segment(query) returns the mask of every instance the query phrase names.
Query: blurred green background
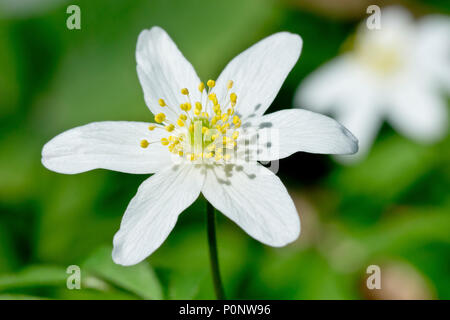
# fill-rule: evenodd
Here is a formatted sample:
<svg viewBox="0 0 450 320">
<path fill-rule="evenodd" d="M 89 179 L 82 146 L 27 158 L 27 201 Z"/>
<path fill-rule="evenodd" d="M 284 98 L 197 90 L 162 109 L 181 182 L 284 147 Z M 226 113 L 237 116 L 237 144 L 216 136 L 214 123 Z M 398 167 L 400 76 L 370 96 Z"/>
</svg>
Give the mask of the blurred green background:
<svg viewBox="0 0 450 320">
<path fill-rule="evenodd" d="M 285 30 L 300 34 L 304 42 L 302 55 L 269 111 L 290 107 L 295 89 L 302 79 L 320 65 L 337 55 L 370 4 L 389 4 L 394 2 L 347 0 L 340 2 L 329 0 L 245 0 L 209 1 L 192 0 L 84 1 L 45 0 L 35 1 L 0 0 L 0 298 L 13 299 L 33 298 L 46 299 L 183 299 L 214 298 L 207 251 L 204 202 L 200 199 L 182 214 L 174 230 L 159 250 L 139 265 L 127 268 L 113 265 L 110 255 L 112 240 L 128 202 L 146 177 L 99 170 L 77 175 L 62 175 L 46 170 L 40 163 L 41 148 L 50 139 L 64 130 L 94 121 L 111 120 L 151 121 L 135 71 L 135 47 L 138 34 L 143 29 L 158 25 L 166 29 L 203 79 L 215 78 L 230 59 L 260 39 L 277 31 Z M 401 298 L 450 299 L 450 137 L 432 146 L 419 145 L 400 136 L 385 124 L 367 160 L 354 167 L 341 167 L 328 156 L 299 153 L 281 161 L 279 174 L 295 201 L 302 220 L 302 234 L 296 242 L 284 248 L 271 248 L 256 242 L 221 214 L 218 219 L 218 240 L 220 264 L 228 297 L 239 299 L 330 299 Z M 450 14 L 449 1 L 401 1 L 417 16 L 433 13 Z M 381 265 L 383 290 L 365 290 L 366 269 L 370 264 Z M 82 290 L 66 289 L 66 268 L 73 263 L 82 267 Z M 68 30 L 66 8 L 71 3 L 81 7 L 81 30 Z"/>
</svg>

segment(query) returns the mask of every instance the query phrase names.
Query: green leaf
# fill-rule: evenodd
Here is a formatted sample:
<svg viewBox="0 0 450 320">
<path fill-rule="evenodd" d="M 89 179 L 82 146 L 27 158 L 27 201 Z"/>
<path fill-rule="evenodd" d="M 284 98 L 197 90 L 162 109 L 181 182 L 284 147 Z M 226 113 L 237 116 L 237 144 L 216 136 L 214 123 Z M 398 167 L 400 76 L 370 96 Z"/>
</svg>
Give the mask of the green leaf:
<svg viewBox="0 0 450 320">
<path fill-rule="evenodd" d="M 0 291 L 4 291 L 9 289 L 13 289 L 30 287 L 53 286 L 65 285 L 67 277 L 65 269 L 59 267 L 51 266 L 32 266 L 26 268 L 19 272 L 14 274 L 8 274 L 0 276 Z"/>
<path fill-rule="evenodd" d="M 184 300 L 185 299 L 189 300 L 194 298 L 198 293 L 200 288 L 201 282 L 205 279 L 207 274 L 198 272 L 194 273 L 190 272 L 175 272 L 171 274 L 169 284 L 168 293 L 169 299 L 180 300 L 180 299 Z M 209 278 L 206 280 L 211 281 Z"/>
<path fill-rule="evenodd" d="M 92 273 L 101 278 L 117 286 L 135 294 L 144 299 L 162 299 L 162 291 L 161 286 L 152 268 L 145 261 L 133 266 L 127 267 L 121 266 L 114 263 L 111 256 L 112 248 L 104 247 L 99 249 L 84 262 L 82 269 Z"/>
</svg>

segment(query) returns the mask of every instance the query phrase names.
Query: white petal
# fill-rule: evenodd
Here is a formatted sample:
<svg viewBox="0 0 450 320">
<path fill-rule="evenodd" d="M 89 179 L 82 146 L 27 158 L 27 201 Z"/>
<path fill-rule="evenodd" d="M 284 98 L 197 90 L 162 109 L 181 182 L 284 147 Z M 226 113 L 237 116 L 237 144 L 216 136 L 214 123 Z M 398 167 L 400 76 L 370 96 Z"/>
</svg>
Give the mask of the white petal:
<svg viewBox="0 0 450 320">
<path fill-rule="evenodd" d="M 411 81 L 405 82 L 403 88 L 393 91 L 391 99 L 391 108 L 388 109 L 388 118 L 393 127 L 411 139 L 421 142 L 433 142 L 443 137 L 447 131 L 447 112 L 445 100 L 434 90 L 428 88 L 426 83 L 424 83 L 418 79 L 410 79 Z"/>
<path fill-rule="evenodd" d="M 327 112 L 331 110 L 340 108 L 343 100 L 350 96 L 362 86 L 367 86 L 368 80 L 357 63 L 352 55 L 346 54 L 332 60 L 321 67 L 306 78 L 297 89 L 294 100 L 294 106 L 309 109 L 318 112 Z"/>
<path fill-rule="evenodd" d="M 300 220 L 294 204 L 282 182 L 269 170 L 258 164 L 246 164 L 242 165 L 219 165 L 211 166 L 207 171 L 205 183 L 202 192 L 208 201 L 221 212 L 237 224 L 252 237 L 263 243 L 273 246 L 283 246 L 297 239 L 300 233 Z"/>
<path fill-rule="evenodd" d="M 272 103 L 288 74 L 299 58 L 302 46 L 302 39 L 297 35 L 286 32 L 280 32 L 262 40 L 237 56 L 228 64 L 220 75 L 217 81 L 215 91 L 219 100 L 226 96 L 226 84 L 228 80 L 233 80 L 234 84 L 231 92 L 237 93 L 237 101 L 236 110 L 243 118 L 254 115 L 262 115 Z"/>
<path fill-rule="evenodd" d="M 187 97 L 181 94 L 181 88 L 188 88 L 192 101 L 197 101 L 201 98 L 197 87 L 200 81 L 193 67 L 186 59 L 166 32 L 157 26 L 151 29 L 142 31 L 139 36 L 136 50 L 137 70 L 138 74 L 144 93 L 144 97 L 147 105 L 154 114 L 164 112 L 169 120 L 176 121 L 177 116 L 180 112 L 179 104 L 187 102 Z M 157 102 L 160 98 L 165 100 L 166 103 L 175 110 L 175 114 L 169 111 L 167 107 L 161 108 Z"/>
<path fill-rule="evenodd" d="M 420 70 L 420 77 L 429 77 L 429 81 L 438 81 L 438 85 L 450 92 L 450 40 L 449 36 L 450 32 L 450 20 L 447 16 L 431 15 L 420 20 L 417 30 L 417 37 L 415 49 L 413 53 L 416 55 L 415 59 L 415 63 Z"/>
<path fill-rule="evenodd" d="M 409 40 L 414 37 L 415 25 L 414 18 L 411 12 L 400 6 L 390 6 L 382 9 L 380 23 L 381 29 L 369 29 L 365 20 L 358 26 L 358 31 L 356 35 L 358 44 L 363 46 L 368 45 L 374 48 L 373 45 L 385 46 L 388 45 L 398 47 L 398 45 L 408 45 Z"/>
<path fill-rule="evenodd" d="M 254 121 L 251 128 L 257 128 L 257 141 L 258 147 L 257 160 L 269 161 L 284 158 L 298 151 L 327 154 L 350 154 L 355 153 L 358 149 L 358 141 L 348 130 L 332 118 L 306 110 L 294 109 L 292 110 L 283 110 L 266 115 Z"/>
<path fill-rule="evenodd" d="M 60 134 L 51 140 L 42 149 L 42 163 L 46 168 L 60 173 L 73 174 L 100 168 L 129 173 L 151 173 L 171 163 L 170 152 L 158 142 L 165 134 L 163 130 L 148 131 L 148 124 L 139 122 L 113 121 L 105 122 L 97 122 L 74 128 Z M 159 143 L 151 144 L 145 149 L 140 146 L 141 139 L 146 139 L 150 141 L 155 140 Z"/>
<path fill-rule="evenodd" d="M 191 165 L 164 168 L 142 183 L 137 193 L 128 206 L 122 220 L 120 228 L 113 240 L 114 247 L 112 256 L 115 263 L 127 266 L 137 264 L 156 250 L 167 237 L 175 225 L 180 213 L 193 203 L 199 195 L 203 184 L 204 178 L 200 170 Z"/>
</svg>

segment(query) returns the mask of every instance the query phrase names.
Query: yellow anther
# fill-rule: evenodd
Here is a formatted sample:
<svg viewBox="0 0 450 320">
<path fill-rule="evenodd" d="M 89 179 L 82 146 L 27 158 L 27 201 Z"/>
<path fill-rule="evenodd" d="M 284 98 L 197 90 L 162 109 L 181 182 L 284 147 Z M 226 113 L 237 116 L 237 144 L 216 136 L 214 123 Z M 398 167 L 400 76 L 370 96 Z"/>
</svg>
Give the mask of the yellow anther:
<svg viewBox="0 0 450 320">
<path fill-rule="evenodd" d="M 211 121 L 211 125 L 214 126 L 217 122 L 217 121 L 216 117 L 213 117 Z"/>
<path fill-rule="evenodd" d="M 189 90 L 187 88 L 183 88 L 182 87 L 181 92 L 183 95 L 188 95 L 189 94 Z"/>
<path fill-rule="evenodd" d="M 233 118 L 232 122 L 234 123 L 232 124 L 236 124 L 240 122 L 240 119 L 236 114 Z"/>
<path fill-rule="evenodd" d="M 238 131 L 234 131 L 233 135 L 232 133 L 232 137 L 234 140 L 238 140 L 237 139 L 239 136 L 239 132 Z"/>
<path fill-rule="evenodd" d="M 199 82 L 201 83 L 198 85 L 198 89 L 200 92 L 204 92 L 203 91 L 205 88 L 205 86 L 203 82 Z"/>
<path fill-rule="evenodd" d="M 156 115 L 155 116 L 155 121 L 158 123 L 162 123 L 166 118 L 165 114 L 164 113 L 160 113 Z"/>
<path fill-rule="evenodd" d="M 151 132 L 152 131 L 156 128 L 156 125 L 152 124 L 150 124 L 148 128 Z"/>
<path fill-rule="evenodd" d="M 173 144 L 171 145 L 169 145 L 168 148 L 170 152 L 173 152 L 175 147 L 175 145 Z"/>
<path fill-rule="evenodd" d="M 192 132 L 194 131 L 194 126 L 195 125 L 191 124 L 189 126 L 189 131 Z"/>
<path fill-rule="evenodd" d="M 223 122 L 227 122 L 229 117 L 230 116 L 226 113 L 224 114 L 223 114 L 221 118 Z"/>
<path fill-rule="evenodd" d="M 172 124 L 168 124 L 170 125 L 165 126 L 165 128 L 168 132 L 172 132 L 174 130 L 175 126 Z"/>
<path fill-rule="evenodd" d="M 215 85 L 215 81 L 213 80 L 209 80 L 207 81 L 207 85 L 209 88 L 213 88 Z"/>
<path fill-rule="evenodd" d="M 182 127 L 186 124 L 184 122 L 181 118 L 177 120 L 177 125 L 181 127 Z"/>
<path fill-rule="evenodd" d="M 211 137 L 212 142 L 213 140 L 214 142 L 217 137 L 217 134 L 213 135 Z"/>
<path fill-rule="evenodd" d="M 176 137 L 174 136 L 169 136 L 168 140 L 171 142 L 175 141 Z"/>
<path fill-rule="evenodd" d="M 183 151 L 179 151 L 178 154 L 179 156 L 183 156 Z"/>
<path fill-rule="evenodd" d="M 215 93 L 212 93 L 208 95 L 208 99 L 212 101 L 214 106 L 218 105 L 218 101 L 217 97 Z"/>
<path fill-rule="evenodd" d="M 233 87 L 234 82 L 231 80 L 230 79 L 227 83 L 227 88 L 230 89 Z"/>
<path fill-rule="evenodd" d="M 230 96 L 230 100 L 232 103 L 236 103 L 237 99 L 237 97 L 236 93 L 231 93 Z"/>
<path fill-rule="evenodd" d="M 169 140 L 166 138 L 162 138 L 161 140 L 161 144 L 165 146 L 169 145 Z"/>
<path fill-rule="evenodd" d="M 204 156 L 208 159 L 212 158 L 213 157 L 213 153 L 211 152 L 208 153 Z"/>
<path fill-rule="evenodd" d="M 142 141 L 141 139 L 140 146 L 143 148 L 147 148 L 149 144 L 149 142 L 147 140 L 143 139 Z"/>
<path fill-rule="evenodd" d="M 186 104 L 184 103 L 182 104 L 180 104 L 180 109 L 184 111 L 188 110 L 186 108 Z"/>
<path fill-rule="evenodd" d="M 195 108 L 201 110 L 202 110 L 202 104 L 200 102 L 196 102 L 195 104 Z"/>
<path fill-rule="evenodd" d="M 166 105 L 166 104 L 164 100 L 165 99 L 159 99 L 158 102 L 161 107 L 167 106 Z"/>
<path fill-rule="evenodd" d="M 181 114 L 179 117 L 179 119 L 183 120 L 183 121 L 187 120 L 187 116 L 185 114 Z"/>
<path fill-rule="evenodd" d="M 218 161 L 222 159 L 222 155 L 221 154 L 217 154 L 216 152 L 215 159 L 217 161 Z"/>
<path fill-rule="evenodd" d="M 239 120 L 240 121 L 234 124 L 236 128 L 239 128 L 241 125 L 241 121 Z"/>
<path fill-rule="evenodd" d="M 202 134 L 204 134 L 208 131 L 206 130 L 210 130 L 206 127 L 202 127 Z"/>
<path fill-rule="evenodd" d="M 186 111 L 190 111 L 192 107 L 191 104 L 192 103 L 187 102 L 189 103 L 184 104 L 186 105 Z"/>
<path fill-rule="evenodd" d="M 196 109 L 194 111 L 195 116 L 196 115 L 200 115 L 201 111 L 202 110 Z"/>
<path fill-rule="evenodd" d="M 191 153 L 193 154 L 189 154 L 191 155 L 189 156 L 191 161 L 194 161 L 195 159 L 195 154 Z"/>
</svg>

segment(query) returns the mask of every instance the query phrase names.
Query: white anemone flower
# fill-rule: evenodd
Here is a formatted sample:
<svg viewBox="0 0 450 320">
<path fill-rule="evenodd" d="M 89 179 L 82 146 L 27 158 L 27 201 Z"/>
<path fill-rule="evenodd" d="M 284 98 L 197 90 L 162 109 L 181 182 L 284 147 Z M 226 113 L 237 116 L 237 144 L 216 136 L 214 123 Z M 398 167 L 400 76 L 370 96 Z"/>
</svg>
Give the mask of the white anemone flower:
<svg viewBox="0 0 450 320">
<path fill-rule="evenodd" d="M 364 158 L 369 150 L 385 118 L 393 127 L 405 136 L 420 143 L 430 143 L 436 141 L 447 134 L 447 111 L 446 100 L 441 91 L 450 92 L 450 19 L 442 16 L 427 16 L 416 22 L 408 12 L 400 7 L 389 7 L 381 11 L 381 29 L 369 30 L 364 21 L 356 34 L 354 50 L 346 53 L 330 61 L 306 78 L 298 88 L 294 101 L 295 106 L 307 108 L 314 111 L 333 114 L 337 120 L 348 128 L 359 140 L 359 152 L 351 156 L 337 156 L 338 160 L 345 162 L 355 162 Z"/>
<path fill-rule="evenodd" d="M 233 59 L 216 81 L 210 80 L 205 85 L 165 31 L 158 27 L 154 27 L 139 34 L 136 53 L 138 76 L 142 86 L 146 104 L 155 116 L 155 123 L 119 121 L 95 122 L 66 131 L 49 141 L 42 150 L 42 164 L 49 169 L 63 174 L 74 174 L 100 168 L 135 174 L 154 174 L 142 183 L 126 210 L 119 229 L 114 238 L 113 259 L 117 264 L 132 265 L 140 262 L 157 249 L 169 235 L 182 211 L 191 205 L 201 193 L 210 203 L 254 238 L 270 246 L 283 246 L 295 240 L 300 234 L 300 220 L 295 207 L 285 187 L 274 173 L 257 162 L 261 160 L 268 161 L 286 157 L 298 151 L 318 153 L 347 154 L 357 152 L 357 141 L 349 131 L 331 118 L 304 110 L 285 110 L 262 116 L 275 97 L 288 74 L 298 59 L 302 48 L 300 36 L 285 32 L 275 34 L 259 42 Z M 260 136 L 270 137 L 259 143 L 255 159 L 248 160 L 247 146 L 257 142 L 248 138 L 252 130 Z M 267 134 L 269 130 L 276 131 L 275 135 Z"/>
</svg>

